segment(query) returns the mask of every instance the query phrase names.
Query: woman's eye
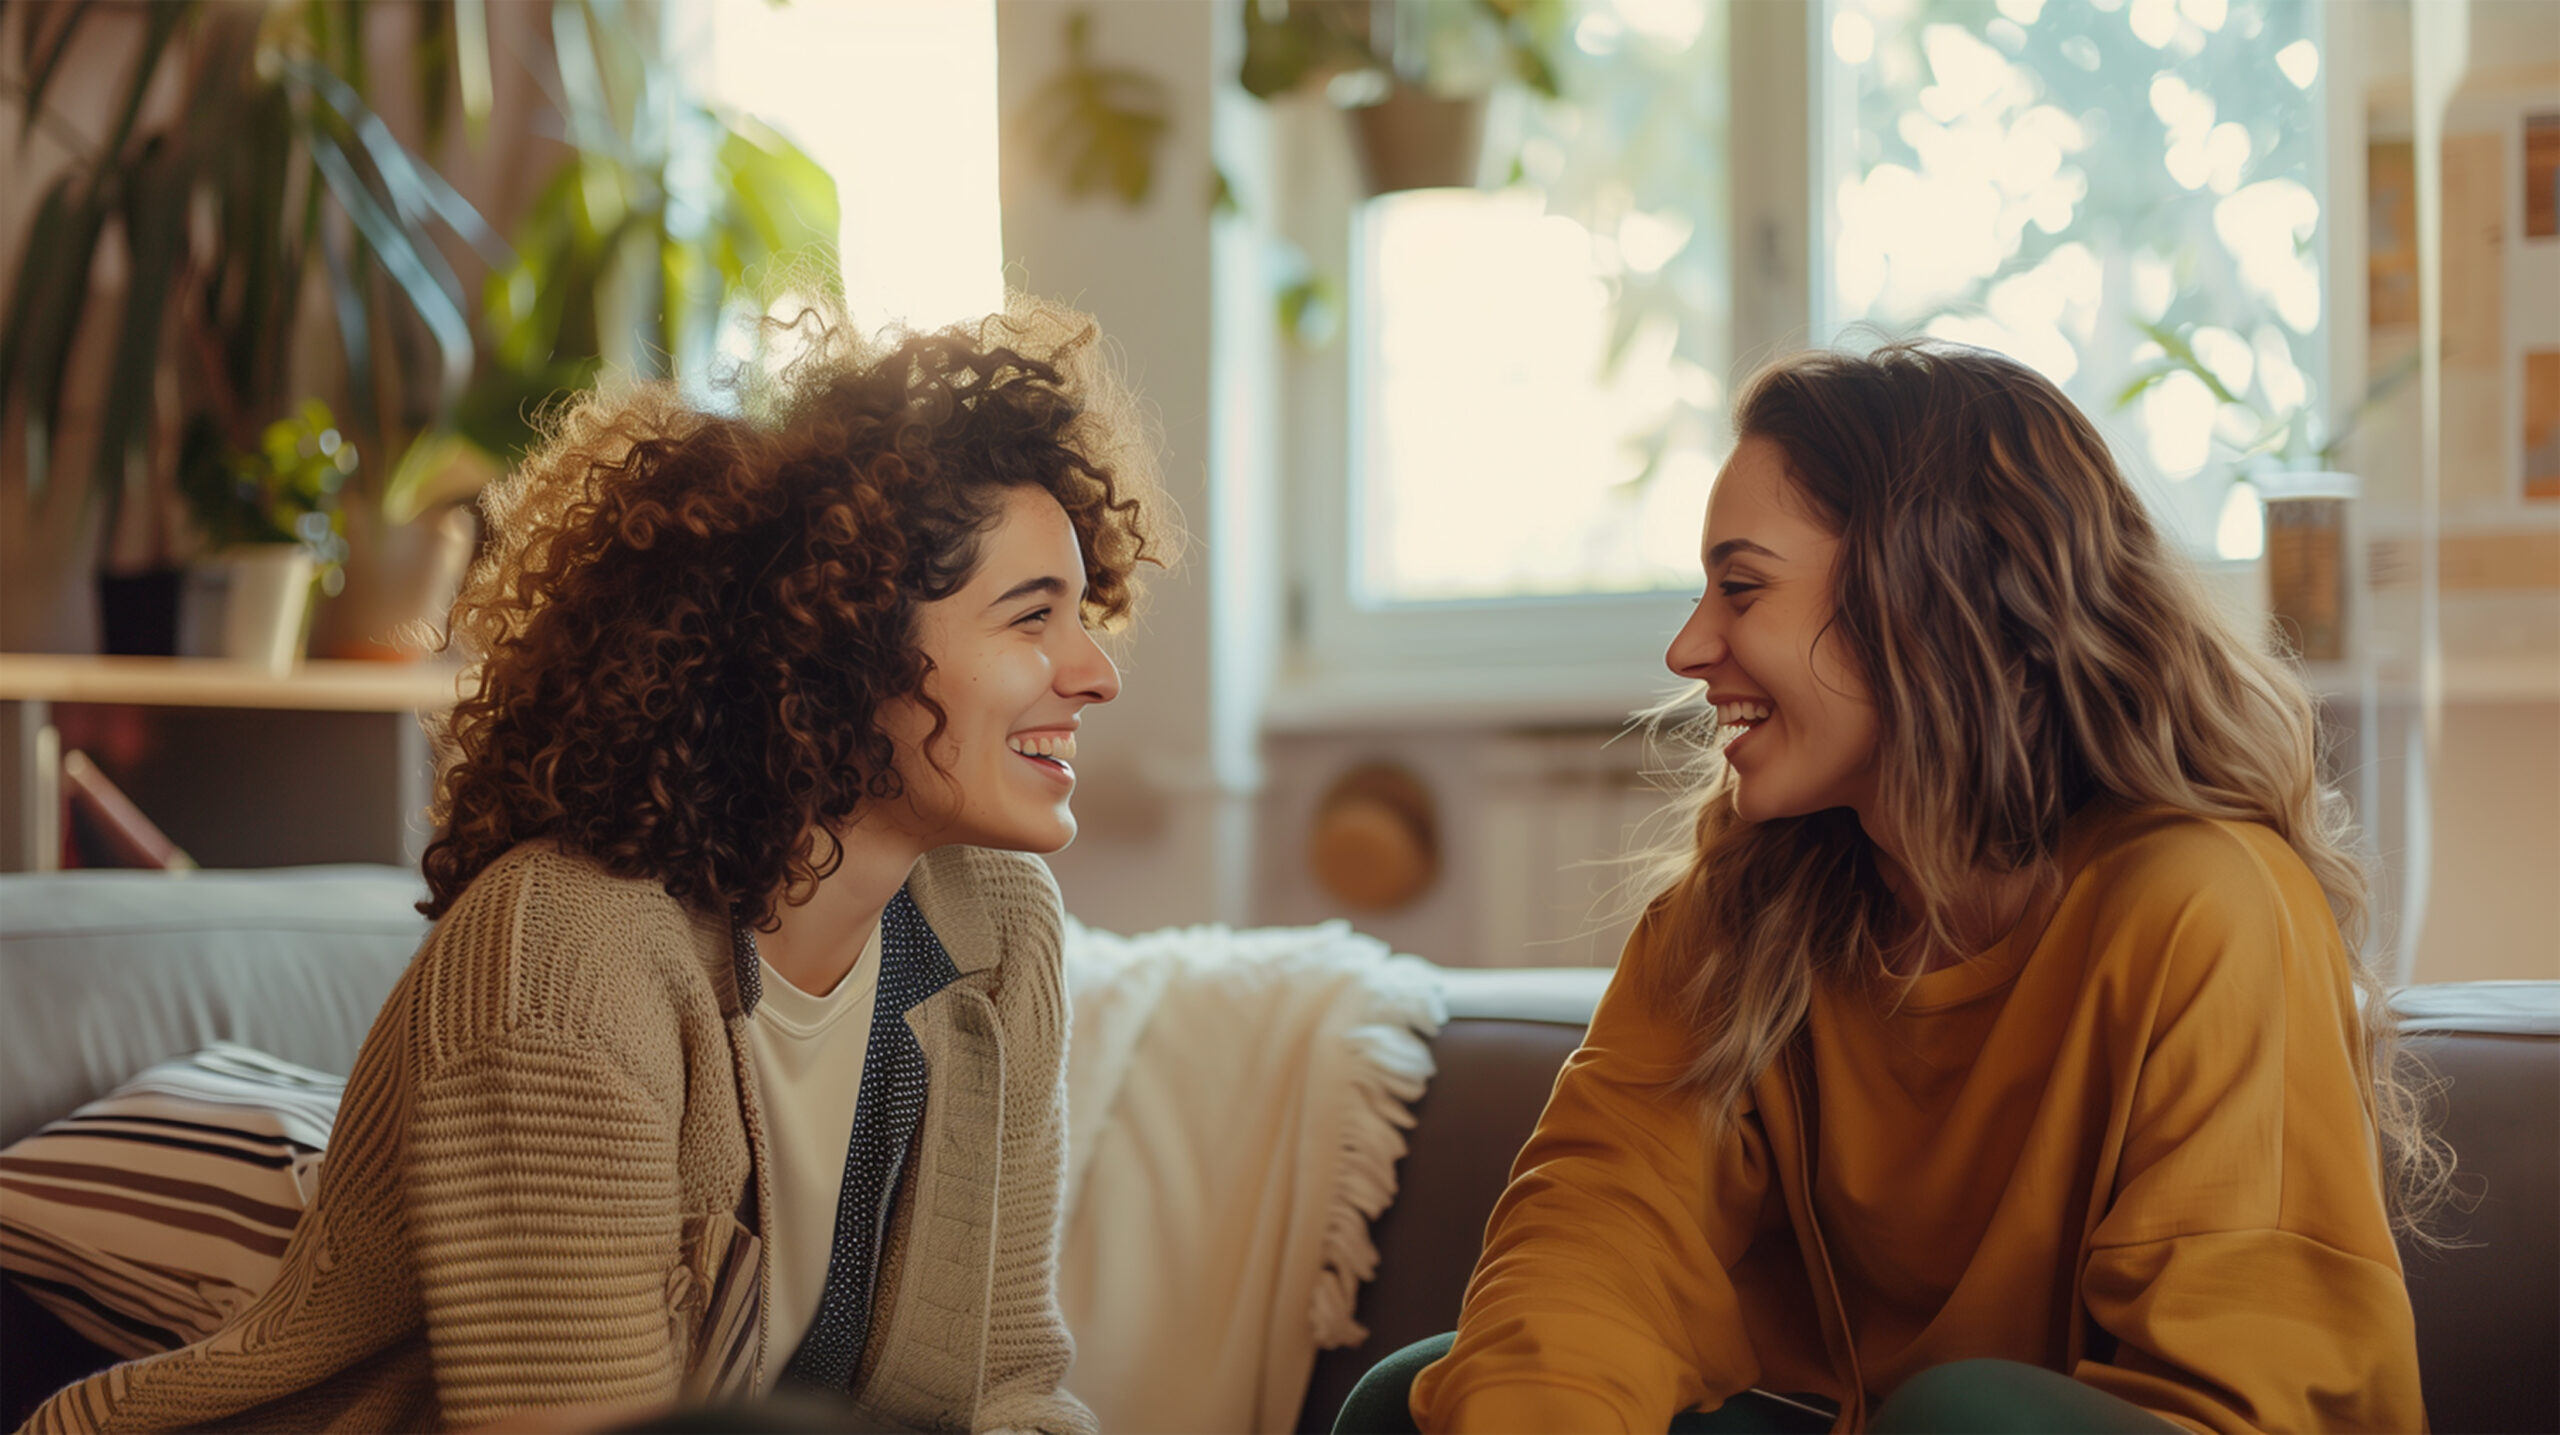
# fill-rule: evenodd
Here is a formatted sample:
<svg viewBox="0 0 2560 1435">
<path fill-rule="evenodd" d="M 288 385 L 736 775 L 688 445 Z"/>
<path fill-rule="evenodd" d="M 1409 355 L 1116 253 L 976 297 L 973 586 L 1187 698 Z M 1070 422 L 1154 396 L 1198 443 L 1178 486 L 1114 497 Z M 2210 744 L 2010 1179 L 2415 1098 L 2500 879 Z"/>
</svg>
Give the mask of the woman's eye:
<svg viewBox="0 0 2560 1435">
<path fill-rule="evenodd" d="M 1754 583 L 1737 581 L 1725 581 L 1718 585 L 1719 592 L 1728 599 L 1734 598 L 1758 590 L 1762 585 Z"/>
<path fill-rule="evenodd" d="M 1016 626 L 1043 622 L 1050 617 L 1052 612 L 1050 608 L 1044 607 L 1027 613 L 1014 621 Z"/>
</svg>

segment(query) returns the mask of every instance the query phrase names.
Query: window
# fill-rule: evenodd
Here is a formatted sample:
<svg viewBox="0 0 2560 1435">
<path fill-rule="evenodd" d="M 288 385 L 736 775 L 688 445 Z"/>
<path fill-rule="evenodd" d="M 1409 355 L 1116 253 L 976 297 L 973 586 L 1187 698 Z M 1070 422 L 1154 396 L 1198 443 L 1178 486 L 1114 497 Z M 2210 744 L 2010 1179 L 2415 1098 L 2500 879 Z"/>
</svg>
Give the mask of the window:
<svg viewBox="0 0 2560 1435">
<path fill-rule="evenodd" d="M 1693 589 L 1704 495 L 1725 453 L 1724 387 L 1736 353 L 1762 352 L 1804 326 L 1801 263 L 1752 276 L 1757 305 L 1735 291 L 1736 234 L 1752 233 L 1755 252 L 1802 252 L 1801 177 L 1762 162 L 1771 147 L 1727 143 L 1740 114 L 1800 151 L 1805 89 L 1803 8 L 1713 0 L 1578 0 L 1551 54 L 1569 92 L 1598 98 L 1568 108 L 1499 95 L 1491 107 L 1487 166 L 1511 177 L 1501 188 L 1406 191 L 1358 200 L 1354 167 L 1329 153 L 1351 129 L 1331 112 L 1299 112 L 1283 141 L 1295 190 L 1282 205 L 1313 270 L 1347 277 L 1349 321 L 1343 341 L 1294 359 L 1293 490 L 1307 500 L 1297 515 L 1295 653 L 1274 720 L 1298 711 L 1338 716 L 1431 705 L 1576 718 L 1639 704 L 1671 680 L 1655 664 Z"/>
<path fill-rule="evenodd" d="M 932 5 L 850 4 L 779 5 L 702 0 L 695 15 L 708 53 L 707 90 L 719 102 L 754 115 L 794 141 L 836 180 L 840 221 L 839 256 L 852 318 L 866 329 L 894 321 L 924 328 L 985 315 L 1002 307 L 1003 289 L 998 189 L 995 24 L 992 0 L 948 0 Z"/>
<path fill-rule="evenodd" d="M 1822 33 L 1821 195 L 1829 210 L 1817 318 L 1826 333 L 1860 321 L 1997 348 L 2039 369 L 2099 422 L 2170 532 L 2198 557 L 2256 558 L 2255 499 L 2226 480 L 2251 460 L 2308 460 L 2326 439 L 2314 417 L 2325 377 L 2322 52 L 2315 10 L 2300 0 L 1830 0 Z"/>
<path fill-rule="evenodd" d="M 1685 604 L 1704 493 L 1727 448 L 1726 388 L 1762 358 L 1864 325 L 1994 346 L 2040 368 L 2096 419 L 2174 539 L 2200 557 L 2254 557 L 2256 504 L 2231 478 L 2252 461 L 2316 466 L 2326 402 L 2324 38 L 2306 0 L 1577 0 L 1563 64 L 1568 90 L 1597 98 L 1514 117 L 1518 182 L 1500 191 L 1420 191 L 1351 203 L 1347 165 L 1331 175 L 1345 197 L 1294 196 L 1311 265 L 1351 276 L 1344 354 L 1300 357 L 1293 383 L 1348 396 L 1298 403 L 1297 643 L 1289 680 L 1307 709 L 1392 709 L 1397 693 L 1433 690 L 1498 714 L 1579 706 L 1586 718 L 1634 700 Z"/>
</svg>

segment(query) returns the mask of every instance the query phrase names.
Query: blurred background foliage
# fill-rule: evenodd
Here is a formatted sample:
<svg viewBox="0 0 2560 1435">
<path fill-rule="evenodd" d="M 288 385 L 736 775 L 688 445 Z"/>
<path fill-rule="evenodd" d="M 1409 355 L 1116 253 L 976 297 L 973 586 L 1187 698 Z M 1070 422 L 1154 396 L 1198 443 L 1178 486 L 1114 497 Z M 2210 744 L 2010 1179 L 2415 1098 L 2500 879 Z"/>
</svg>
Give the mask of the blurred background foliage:
<svg viewBox="0 0 2560 1435">
<path fill-rule="evenodd" d="M 611 365 L 656 378 L 711 352 L 724 305 L 754 302 L 759 275 L 787 268 L 804 286 L 817 269 L 834 282 L 835 186 L 806 155 L 766 127 L 695 98 L 655 43 L 659 8 L 642 0 L 550 0 L 546 53 L 502 57 L 541 72 L 551 113 L 536 121 L 571 148 L 506 237 L 420 155 L 439 146 L 458 108 L 474 146 L 523 140 L 489 134 L 494 56 L 488 0 L 432 0 L 399 10 L 347 0 L 242 5 L 173 0 L 147 6 L 103 133 L 87 133 L 51 99 L 85 28 L 131 7 L 19 2 L 0 15 L 24 137 L 41 130 L 75 156 L 38 200 L 1 291 L 0 412 L 15 419 L 18 467 L 35 504 L 81 501 L 104 507 L 106 532 L 127 495 L 155 483 L 185 494 L 207 539 L 238 533 L 224 507 L 240 472 L 263 463 L 270 425 L 298 422 L 311 398 L 336 410 L 328 429 L 368 456 L 338 495 L 395 524 L 469 495 L 527 442 L 540 407 Z M 86 472 L 63 471 L 64 377 L 84 324 L 111 327 L 113 353 Z M 368 26 L 414 25 L 402 46 L 419 100 L 404 135 L 376 109 Z M 332 375 L 325 393 L 293 393 L 295 373 Z M 158 462 L 155 434 L 180 433 L 174 465 Z M 336 341 L 326 357 L 296 351 L 323 333 Z"/>
</svg>

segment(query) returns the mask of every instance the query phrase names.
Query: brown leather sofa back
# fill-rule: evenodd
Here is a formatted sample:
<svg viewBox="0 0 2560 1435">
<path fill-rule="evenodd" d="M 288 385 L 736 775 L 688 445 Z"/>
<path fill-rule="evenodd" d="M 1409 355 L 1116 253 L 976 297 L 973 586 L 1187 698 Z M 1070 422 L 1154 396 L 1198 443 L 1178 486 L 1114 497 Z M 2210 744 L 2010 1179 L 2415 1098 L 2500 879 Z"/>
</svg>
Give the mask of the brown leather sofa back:
<svg viewBox="0 0 2560 1435">
<path fill-rule="evenodd" d="M 2441 1251 L 2404 1250 L 2431 1426 L 2438 1432 L 2560 1431 L 2560 1133 L 2560 1034 L 2511 1034 L 2469 1028 L 2511 1025 L 2495 1000 L 2467 1016 L 2459 989 L 2437 987 L 2423 1029 L 2410 1029 L 2408 1043 L 2441 1077 L 2439 1130 L 2458 1152 L 2463 1185 L 2479 1199 L 2470 1210 L 2448 1210 L 2437 1226 L 2455 1244 Z M 1451 972 L 1451 1019 L 1433 1045 L 1439 1071 L 1419 1106 L 1395 1202 L 1372 1227 L 1382 1260 L 1357 1309 L 1371 1336 L 1362 1345 L 1321 1354 L 1300 1415 L 1300 1431 L 1325 1431 L 1358 1377 L 1379 1359 L 1408 1343 L 1453 1328 L 1491 1209 L 1607 979 L 1604 971 Z"/>
</svg>

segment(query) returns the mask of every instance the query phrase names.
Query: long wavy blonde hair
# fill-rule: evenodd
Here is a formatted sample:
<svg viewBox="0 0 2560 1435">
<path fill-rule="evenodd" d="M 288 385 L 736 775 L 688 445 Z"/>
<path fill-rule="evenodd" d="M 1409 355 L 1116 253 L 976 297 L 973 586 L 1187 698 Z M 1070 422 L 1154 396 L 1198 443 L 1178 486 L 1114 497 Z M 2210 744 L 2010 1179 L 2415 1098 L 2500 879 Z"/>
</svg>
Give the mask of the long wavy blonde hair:
<svg viewBox="0 0 2560 1435">
<path fill-rule="evenodd" d="M 1711 718 L 1675 702 L 1652 716 L 1681 755 L 1670 837 L 1651 857 L 1649 920 L 1686 947 L 1684 1002 L 1701 1038 L 1687 1078 L 1719 1121 L 1804 1026 L 1816 981 L 1896 982 L 1897 957 L 1916 945 L 1958 945 L 1949 921 L 1960 891 L 1983 872 L 2023 875 L 2052 892 L 2065 819 L 2095 798 L 2266 825 L 2283 837 L 2321 884 L 2352 954 L 2365 931 L 2368 881 L 2344 796 L 2320 778 L 2323 729 L 2295 663 L 2232 627 L 2209 601 L 2190 565 L 2164 542 L 2092 424 L 2043 376 L 1994 352 L 1918 341 L 1867 353 L 1811 352 L 1773 364 L 1750 383 L 1734 410 L 1737 438 L 1772 440 L 1783 453 L 1792 486 L 1840 537 L 1830 625 L 1876 701 L 1883 754 L 1879 799 L 1886 821 L 1908 837 L 1904 865 L 1916 920 L 1888 886 L 1857 817 L 1845 808 L 1753 824 L 1737 816 L 1734 774 L 1719 757 Z M 2419 1087 L 2405 1073 L 2377 975 L 2357 960 L 2367 1068 L 2374 1086 L 2395 1221 L 2412 1234 L 2448 1185 L 2452 1153 L 2427 1130 Z"/>
</svg>

